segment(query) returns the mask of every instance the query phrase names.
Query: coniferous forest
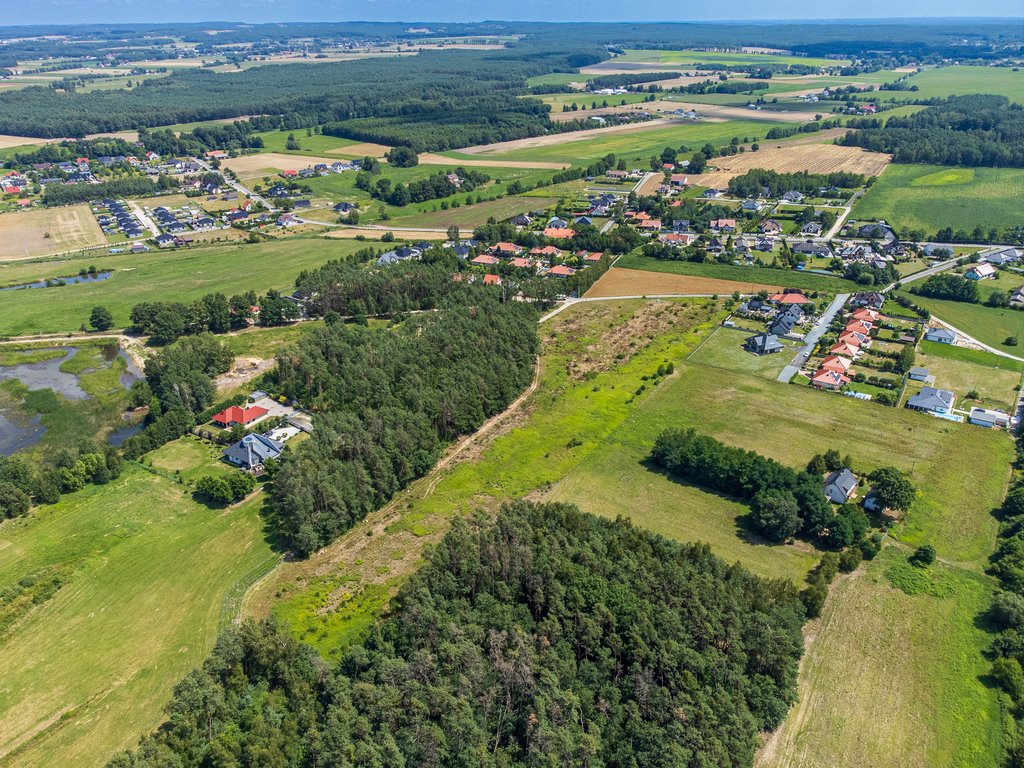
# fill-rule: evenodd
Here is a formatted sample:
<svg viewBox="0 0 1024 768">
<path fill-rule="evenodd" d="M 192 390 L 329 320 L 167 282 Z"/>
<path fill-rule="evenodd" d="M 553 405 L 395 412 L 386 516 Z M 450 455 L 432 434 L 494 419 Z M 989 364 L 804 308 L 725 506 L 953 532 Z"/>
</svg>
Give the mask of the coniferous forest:
<svg viewBox="0 0 1024 768">
<path fill-rule="evenodd" d="M 179 684 L 168 708 L 169 721 L 136 750 L 113 759 L 111 768 L 154 768 L 166 766 L 405 766 L 430 767 L 601 766 L 608 768 L 751 765 L 759 732 L 777 727 L 794 697 L 804 611 L 792 582 L 766 581 L 714 557 L 707 546 L 677 544 L 623 521 L 600 520 L 569 505 L 516 502 L 504 506 L 495 521 L 460 519 L 392 602 L 390 617 L 375 627 L 364 644 L 350 648 L 335 667 L 270 623 L 248 623 L 223 635 L 208 661 Z"/>
</svg>

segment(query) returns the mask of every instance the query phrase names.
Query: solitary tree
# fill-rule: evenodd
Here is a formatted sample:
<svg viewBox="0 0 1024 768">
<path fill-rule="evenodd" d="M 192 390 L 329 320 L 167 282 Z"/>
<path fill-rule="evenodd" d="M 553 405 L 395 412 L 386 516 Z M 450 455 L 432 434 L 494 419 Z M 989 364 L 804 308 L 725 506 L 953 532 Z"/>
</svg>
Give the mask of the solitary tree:
<svg viewBox="0 0 1024 768">
<path fill-rule="evenodd" d="M 113 319 L 109 310 L 102 306 L 97 306 L 92 309 L 90 317 L 90 324 L 96 331 L 104 331 L 113 327 Z"/>
</svg>

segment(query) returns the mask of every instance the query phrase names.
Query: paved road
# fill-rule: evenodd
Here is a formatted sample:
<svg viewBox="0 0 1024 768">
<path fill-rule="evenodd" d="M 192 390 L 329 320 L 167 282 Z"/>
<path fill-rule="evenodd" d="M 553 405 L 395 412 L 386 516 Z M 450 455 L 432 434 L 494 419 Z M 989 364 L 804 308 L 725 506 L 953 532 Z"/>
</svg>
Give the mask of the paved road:
<svg viewBox="0 0 1024 768">
<path fill-rule="evenodd" d="M 133 201 L 128 201 L 128 204 L 133 213 L 138 219 L 142 225 L 150 231 L 153 237 L 160 235 L 160 230 L 150 217 L 144 212 L 139 204 Z"/>
<path fill-rule="evenodd" d="M 783 383 L 788 383 L 798 373 L 813 351 L 817 342 L 827 329 L 835 316 L 848 300 L 850 294 L 838 294 L 811 330 L 805 335 L 804 344 L 794 358 L 790 365 L 787 365 L 779 375 L 777 380 Z"/>
<path fill-rule="evenodd" d="M 268 212 L 273 213 L 277 212 L 277 208 L 267 199 L 262 196 L 255 193 L 243 185 L 238 181 L 232 178 L 226 173 L 221 173 L 227 184 L 240 194 L 248 197 L 257 203 L 262 203 L 266 208 Z M 201 158 L 197 157 L 190 158 L 207 171 L 214 171 L 211 165 Z"/>
<path fill-rule="evenodd" d="M 958 258 L 952 258 L 937 265 L 903 277 L 899 281 L 901 285 L 921 279 L 936 274 L 954 267 L 961 263 L 962 259 Z M 889 292 L 895 288 L 896 283 L 891 283 L 883 288 L 881 292 Z"/>
</svg>

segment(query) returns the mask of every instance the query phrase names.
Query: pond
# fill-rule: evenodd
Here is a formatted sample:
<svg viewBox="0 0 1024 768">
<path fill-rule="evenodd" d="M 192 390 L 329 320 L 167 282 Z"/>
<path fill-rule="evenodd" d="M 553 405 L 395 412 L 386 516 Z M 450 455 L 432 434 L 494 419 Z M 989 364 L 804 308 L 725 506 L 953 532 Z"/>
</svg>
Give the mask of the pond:
<svg viewBox="0 0 1024 768">
<path fill-rule="evenodd" d="M 113 275 L 112 271 L 102 271 L 102 272 L 83 274 L 72 276 L 53 278 L 3 287 L 0 287 L 0 291 L 7 291 L 38 288 L 57 287 L 55 286 L 93 283 L 109 279 Z"/>
<path fill-rule="evenodd" d="M 0 367 L 0 381 L 16 379 L 26 386 L 30 391 L 49 389 L 69 399 L 78 400 L 85 399 L 89 396 L 81 387 L 77 376 L 60 370 L 61 365 L 75 355 L 79 348 L 67 346 L 65 355 L 45 361 Z"/>
</svg>

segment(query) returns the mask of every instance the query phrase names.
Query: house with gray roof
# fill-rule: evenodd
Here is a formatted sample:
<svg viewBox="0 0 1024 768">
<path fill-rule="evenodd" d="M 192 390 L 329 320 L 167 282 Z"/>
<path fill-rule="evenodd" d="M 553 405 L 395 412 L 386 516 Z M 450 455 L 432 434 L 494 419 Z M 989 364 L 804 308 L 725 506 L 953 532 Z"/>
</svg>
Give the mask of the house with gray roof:
<svg viewBox="0 0 1024 768">
<path fill-rule="evenodd" d="M 836 504 L 844 504 L 852 497 L 858 485 L 858 479 L 847 467 L 828 474 L 825 480 L 824 492 L 827 499 Z"/>
<path fill-rule="evenodd" d="M 957 339 L 957 335 L 955 331 L 944 328 L 929 328 L 925 334 L 924 339 L 930 341 L 947 344 L 954 344 Z"/>
<path fill-rule="evenodd" d="M 954 405 L 956 396 L 953 392 L 928 386 L 923 386 L 920 392 L 910 397 L 907 402 L 907 408 L 937 415 L 950 414 Z"/>
<path fill-rule="evenodd" d="M 780 352 L 785 348 L 776 335 L 768 333 L 761 333 L 745 339 L 744 347 L 747 351 L 757 355 L 762 355 Z"/>
<path fill-rule="evenodd" d="M 283 444 L 261 434 L 254 433 L 245 436 L 239 441 L 223 451 L 224 458 L 234 465 L 251 472 L 261 471 L 268 460 L 277 459 L 284 448 Z"/>
</svg>

